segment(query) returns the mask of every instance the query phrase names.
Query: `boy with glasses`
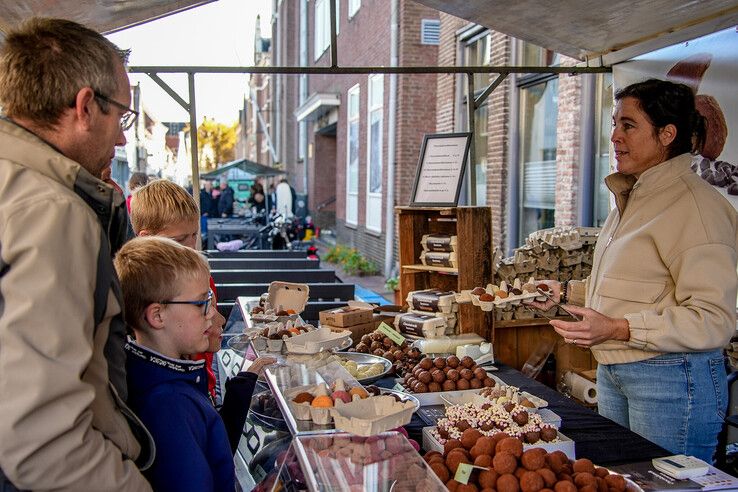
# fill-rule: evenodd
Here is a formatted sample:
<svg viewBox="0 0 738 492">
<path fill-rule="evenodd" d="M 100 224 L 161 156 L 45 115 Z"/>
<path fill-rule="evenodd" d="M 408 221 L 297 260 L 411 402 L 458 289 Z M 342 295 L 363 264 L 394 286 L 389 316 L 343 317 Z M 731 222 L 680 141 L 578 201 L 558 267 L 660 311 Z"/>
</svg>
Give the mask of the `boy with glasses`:
<svg viewBox="0 0 738 492">
<path fill-rule="evenodd" d="M 129 401 L 152 435 L 156 446 L 156 459 L 145 475 L 156 491 L 232 491 L 236 485 L 233 459 L 225 426 L 209 400 L 203 362 L 190 360 L 191 356 L 207 349 L 216 311 L 212 292 L 209 287 L 209 267 L 203 256 L 189 248 L 163 237 L 138 237 L 126 243 L 115 257 L 115 266 L 121 281 L 126 319 L 134 332 L 135 340 L 126 344 Z M 268 360 L 256 361 L 248 370 L 254 382 L 258 372 Z M 240 410 L 245 414 L 247 407 Z"/>
<path fill-rule="evenodd" d="M 198 221 L 200 215 L 193 198 L 184 188 L 168 180 L 160 179 L 152 181 L 136 190 L 132 196 L 130 216 L 134 234 L 139 237 L 152 236 L 165 237 L 193 250 L 197 248 Z M 227 430 L 231 448 L 234 453 L 241 437 L 256 378 L 251 374 L 242 372 L 226 381 L 225 386 L 226 392 L 219 411 Z M 213 371 L 213 356 L 221 347 L 221 333 L 226 319 L 214 308 L 213 313 L 213 325 L 209 332 L 209 347 L 188 357 L 193 360 L 204 360 L 207 374 L 208 390 L 212 400 L 215 401 L 215 375 Z M 274 360 L 270 358 L 254 360 L 255 371 Z M 209 276 L 210 291 L 213 296 L 212 304 L 217 303 L 217 295 L 213 279 Z"/>
</svg>

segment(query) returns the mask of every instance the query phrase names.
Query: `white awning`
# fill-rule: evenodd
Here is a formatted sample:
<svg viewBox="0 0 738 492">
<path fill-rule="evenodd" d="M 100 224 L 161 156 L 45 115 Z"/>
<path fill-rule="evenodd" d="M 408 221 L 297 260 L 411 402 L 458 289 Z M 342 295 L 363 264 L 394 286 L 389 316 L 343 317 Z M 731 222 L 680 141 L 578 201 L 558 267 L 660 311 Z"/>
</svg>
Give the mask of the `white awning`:
<svg viewBox="0 0 738 492">
<path fill-rule="evenodd" d="M 83 24 L 102 33 L 108 33 L 127 28 L 147 22 L 191 8 L 206 4 L 215 0 L 130 0 L 126 1 L 114 0 L 62 0 L 54 1 L 32 0 L 23 1 L 16 0 L 0 2 L 0 39 L 4 39 L 4 33 L 28 19 L 35 16 L 54 17 L 69 19 Z"/>
<path fill-rule="evenodd" d="M 314 119 L 319 117 L 334 108 L 338 107 L 340 104 L 340 97 L 338 94 L 328 93 L 313 93 L 303 104 L 293 112 L 298 122 L 308 119 Z"/>
<path fill-rule="evenodd" d="M 611 65 L 657 49 L 724 29 L 738 24 L 738 0 L 563 0 L 553 2 L 549 0 L 415 0 L 422 4 L 577 59 L 590 62 L 590 66 Z"/>
</svg>

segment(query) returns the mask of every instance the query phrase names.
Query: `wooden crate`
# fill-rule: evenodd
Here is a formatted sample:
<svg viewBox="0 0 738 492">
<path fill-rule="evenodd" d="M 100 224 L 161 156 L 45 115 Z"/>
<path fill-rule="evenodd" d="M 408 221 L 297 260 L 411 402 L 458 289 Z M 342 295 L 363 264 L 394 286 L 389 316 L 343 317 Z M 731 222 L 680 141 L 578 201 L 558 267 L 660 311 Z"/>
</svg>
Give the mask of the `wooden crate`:
<svg viewBox="0 0 738 492">
<path fill-rule="evenodd" d="M 562 338 L 550 325 L 548 319 L 531 319 L 527 320 L 494 321 L 494 348 L 495 360 L 506 364 L 520 370 L 526 361 L 535 351 L 539 344 L 548 341 L 555 345 L 554 352 L 556 359 L 556 376 L 558 382 L 564 371 L 571 370 L 588 370 L 596 368 L 597 364 L 589 349 L 584 348 L 565 343 Z M 571 318 L 560 318 L 564 320 L 571 320 Z"/>
<path fill-rule="evenodd" d="M 398 217 L 400 266 L 400 291 L 403 303 L 410 291 L 434 288 L 457 291 L 486 285 L 492 281 L 492 234 L 491 211 L 490 207 L 434 207 L 428 208 L 406 207 L 396 207 L 395 211 Z M 420 261 L 422 235 L 433 233 L 457 235 L 457 268 L 448 268 L 424 266 Z M 459 308 L 459 333 L 475 332 L 489 341 L 493 340 L 492 315 L 470 304 L 461 304 Z"/>
</svg>

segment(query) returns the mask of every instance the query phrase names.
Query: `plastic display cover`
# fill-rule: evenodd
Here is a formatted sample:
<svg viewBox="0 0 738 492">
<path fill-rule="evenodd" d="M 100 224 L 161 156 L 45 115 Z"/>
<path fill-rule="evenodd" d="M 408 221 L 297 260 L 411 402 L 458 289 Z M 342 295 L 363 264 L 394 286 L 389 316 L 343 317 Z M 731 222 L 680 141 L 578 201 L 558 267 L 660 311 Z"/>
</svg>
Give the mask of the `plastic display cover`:
<svg viewBox="0 0 738 492">
<path fill-rule="evenodd" d="M 377 492 L 410 492 L 421 491 L 425 492 L 444 491 L 445 487 L 406 438 L 402 434 L 395 432 L 387 432 L 375 436 L 361 437 L 343 433 L 321 436 L 297 436 L 296 444 L 313 473 L 314 482 L 318 490 L 335 490 Z"/>
</svg>

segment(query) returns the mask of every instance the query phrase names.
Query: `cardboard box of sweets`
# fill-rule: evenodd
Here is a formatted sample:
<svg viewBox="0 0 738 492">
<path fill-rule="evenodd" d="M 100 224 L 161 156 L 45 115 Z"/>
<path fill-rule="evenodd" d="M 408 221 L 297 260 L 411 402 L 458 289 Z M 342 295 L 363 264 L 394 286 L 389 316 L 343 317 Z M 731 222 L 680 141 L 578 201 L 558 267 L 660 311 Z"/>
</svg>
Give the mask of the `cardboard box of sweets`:
<svg viewBox="0 0 738 492">
<path fill-rule="evenodd" d="M 361 324 L 344 327 L 335 327 L 322 323 L 321 322 L 321 326 L 326 326 L 330 328 L 341 329 L 347 330 L 351 332 L 351 337 L 354 346 L 360 342 L 362 336 L 370 333 L 375 330 L 375 326 L 372 320 L 371 322 Z"/>
<path fill-rule="evenodd" d="M 348 327 L 372 322 L 373 318 L 373 307 L 369 304 L 353 301 L 349 301 L 348 306 L 319 312 L 319 319 L 321 324 L 337 327 Z"/>
</svg>

